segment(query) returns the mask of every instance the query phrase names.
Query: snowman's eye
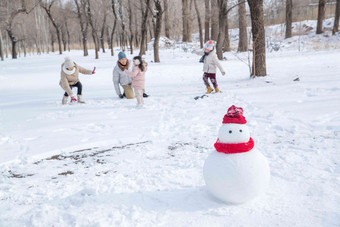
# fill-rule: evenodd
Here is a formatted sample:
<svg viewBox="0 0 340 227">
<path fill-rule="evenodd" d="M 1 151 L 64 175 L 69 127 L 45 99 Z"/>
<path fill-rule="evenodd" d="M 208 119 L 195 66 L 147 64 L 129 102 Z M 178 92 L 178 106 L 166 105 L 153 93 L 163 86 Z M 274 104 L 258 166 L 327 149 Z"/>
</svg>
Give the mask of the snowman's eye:
<svg viewBox="0 0 340 227">
<path fill-rule="evenodd" d="M 242 133 L 242 129 L 238 130 Z"/>
<path fill-rule="evenodd" d="M 232 133 L 232 130 L 230 130 L 229 133 Z"/>
</svg>

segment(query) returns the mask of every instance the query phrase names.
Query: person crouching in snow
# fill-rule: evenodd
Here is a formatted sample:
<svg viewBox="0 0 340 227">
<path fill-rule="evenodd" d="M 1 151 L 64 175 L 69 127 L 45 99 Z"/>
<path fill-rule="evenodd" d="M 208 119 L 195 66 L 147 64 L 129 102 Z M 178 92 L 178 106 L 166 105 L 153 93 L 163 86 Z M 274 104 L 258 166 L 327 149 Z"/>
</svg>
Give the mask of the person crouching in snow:
<svg viewBox="0 0 340 227">
<path fill-rule="evenodd" d="M 74 96 L 72 89 L 73 87 L 77 87 L 77 93 L 78 103 L 85 103 L 82 99 L 82 85 L 78 78 L 79 72 L 83 74 L 95 74 L 95 70 L 96 68 L 95 66 L 93 70 L 88 70 L 83 68 L 72 61 L 70 58 L 66 57 L 64 62 L 61 66 L 61 79 L 59 84 L 63 89 L 65 92 L 62 99 L 62 104 L 66 104 L 69 96 L 71 96 L 71 103 L 75 103 L 77 100 Z"/>
<path fill-rule="evenodd" d="M 203 68 L 204 73 L 203 75 L 203 79 L 204 83 L 207 88 L 207 90 L 206 94 L 207 94 L 211 93 L 213 89 L 211 87 L 208 80 L 209 78 L 215 89 L 215 92 L 222 92 L 218 89 L 218 85 L 216 79 L 216 67 L 218 67 L 224 77 L 225 73 L 225 72 L 222 66 L 217 57 L 216 52 L 214 47 L 214 43 L 211 39 L 205 44 L 204 49 L 204 54 L 201 58 L 199 62 L 204 63 Z"/>
<path fill-rule="evenodd" d="M 137 104 L 138 106 L 142 106 L 144 103 L 143 96 L 143 92 L 145 88 L 145 72 L 147 71 L 147 67 L 145 62 L 144 62 L 140 56 L 135 56 L 133 59 L 133 63 L 134 65 L 132 71 L 133 72 L 126 71 L 128 70 L 125 71 L 128 76 L 132 78 L 132 87 L 134 88 L 134 92 L 137 100 Z"/>
<path fill-rule="evenodd" d="M 113 82 L 116 93 L 119 97 L 119 98 L 123 99 L 125 94 L 126 99 L 132 99 L 134 98 L 133 91 L 131 87 L 131 78 L 126 75 L 125 70 L 129 70 L 130 63 L 126 56 L 124 52 L 119 52 L 118 57 L 117 65 L 115 67 L 113 71 Z M 120 88 L 120 84 L 123 88 L 124 92 L 124 94 L 122 94 Z"/>
</svg>

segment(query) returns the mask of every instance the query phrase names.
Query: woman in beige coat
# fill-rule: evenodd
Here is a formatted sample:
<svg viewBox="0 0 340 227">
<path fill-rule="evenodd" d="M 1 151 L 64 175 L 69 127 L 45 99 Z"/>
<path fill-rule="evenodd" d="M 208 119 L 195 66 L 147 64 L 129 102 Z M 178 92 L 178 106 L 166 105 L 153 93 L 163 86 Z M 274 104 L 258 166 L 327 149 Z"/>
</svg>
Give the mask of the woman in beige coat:
<svg viewBox="0 0 340 227">
<path fill-rule="evenodd" d="M 83 74 L 94 74 L 96 67 L 92 70 L 87 70 L 73 62 L 69 57 L 65 58 L 65 62 L 61 65 L 61 79 L 59 84 L 63 89 L 65 92 L 64 96 L 63 94 L 62 104 L 66 104 L 69 96 L 71 97 L 71 103 L 73 103 L 77 102 L 77 100 L 74 96 L 72 89 L 73 87 L 77 87 L 77 93 L 78 103 L 85 103 L 82 99 L 82 85 L 78 78 L 79 72 Z"/>
</svg>

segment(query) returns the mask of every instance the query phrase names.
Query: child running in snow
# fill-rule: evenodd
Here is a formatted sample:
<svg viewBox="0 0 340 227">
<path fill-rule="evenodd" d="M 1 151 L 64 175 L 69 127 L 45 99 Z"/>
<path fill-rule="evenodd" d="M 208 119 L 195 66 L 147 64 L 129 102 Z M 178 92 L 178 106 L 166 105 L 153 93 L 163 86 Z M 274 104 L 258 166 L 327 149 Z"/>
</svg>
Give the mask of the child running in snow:
<svg viewBox="0 0 340 227">
<path fill-rule="evenodd" d="M 134 65 L 132 71 L 132 72 L 125 70 L 126 74 L 132 78 L 132 86 L 134 90 L 135 95 L 137 100 L 137 105 L 139 106 L 143 106 L 144 102 L 143 97 L 143 92 L 145 88 L 145 73 L 147 70 L 147 66 L 140 56 L 135 56 L 133 59 L 133 63 Z"/>
<path fill-rule="evenodd" d="M 71 96 L 71 103 L 75 103 L 77 100 L 74 96 L 72 89 L 73 87 L 77 87 L 77 93 L 78 103 L 85 103 L 82 99 L 82 85 L 80 81 L 79 80 L 79 72 L 83 74 L 95 74 L 95 70 L 96 68 L 95 66 L 93 70 L 87 70 L 73 62 L 69 57 L 66 57 L 64 62 L 61 66 L 61 77 L 59 85 L 62 87 L 65 92 L 62 99 L 62 104 L 66 104 L 69 96 Z"/>
<path fill-rule="evenodd" d="M 210 85 L 208 79 L 210 79 L 210 80 L 213 85 L 215 89 L 215 92 L 222 92 L 218 89 L 218 85 L 216 79 L 216 67 L 218 67 L 224 77 L 225 73 L 225 72 L 217 57 L 216 52 L 214 47 L 214 43 L 211 39 L 205 44 L 204 49 L 204 54 L 201 58 L 199 62 L 204 63 L 203 68 L 204 73 L 203 75 L 203 79 L 204 83 L 207 88 L 207 90 L 206 94 L 210 94 L 213 90 Z"/>
</svg>

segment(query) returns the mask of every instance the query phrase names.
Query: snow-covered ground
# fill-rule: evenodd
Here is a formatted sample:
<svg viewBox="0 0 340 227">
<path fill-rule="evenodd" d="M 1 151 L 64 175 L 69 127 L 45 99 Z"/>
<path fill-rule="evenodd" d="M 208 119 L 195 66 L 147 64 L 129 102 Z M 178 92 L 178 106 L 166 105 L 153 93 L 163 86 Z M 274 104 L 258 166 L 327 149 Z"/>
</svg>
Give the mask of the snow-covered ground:
<svg viewBox="0 0 340 227">
<path fill-rule="evenodd" d="M 66 54 L 62 56 L 55 54 L 27 57 L 0 63 L 0 226 L 340 226 L 340 214 L 340 50 L 309 52 L 272 52 L 267 55 L 268 77 L 249 79 L 249 68 L 232 53 L 225 54 L 228 60 L 222 63 L 227 72 L 226 76 L 217 75 L 219 86 L 223 93 L 210 95 L 206 98 L 194 100 L 195 96 L 203 94 L 205 90 L 202 79 L 202 64 L 198 63 L 200 56 L 177 49 L 161 50 L 161 63 L 152 63 L 151 52 L 146 55 L 149 66 L 146 79 L 146 91 L 150 96 L 142 109 L 136 108 L 136 100 L 120 100 L 115 94 L 112 82 L 112 71 L 117 58 L 102 53 L 99 60 L 94 60 L 92 51 L 90 57 L 84 58 L 79 50 L 67 54 L 80 65 L 88 68 L 97 67 L 96 75 L 81 75 L 84 98 L 88 102 L 83 105 L 60 105 L 63 92 L 59 86 L 60 66 Z M 225 204 L 213 198 L 205 187 L 202 171 L 204 161 L 213 150 L 219 128 L 229 106 L 234 105 L 242 107 L 257 149 L 265 155 L 269 162 L 271 170 L 271 182 L 265 193 L 250 202 L 240 205 Z"/>
</svg>

